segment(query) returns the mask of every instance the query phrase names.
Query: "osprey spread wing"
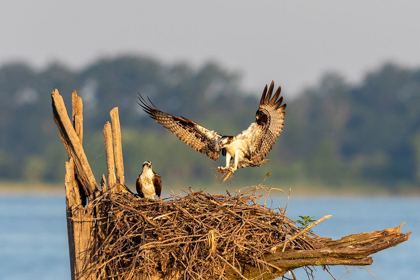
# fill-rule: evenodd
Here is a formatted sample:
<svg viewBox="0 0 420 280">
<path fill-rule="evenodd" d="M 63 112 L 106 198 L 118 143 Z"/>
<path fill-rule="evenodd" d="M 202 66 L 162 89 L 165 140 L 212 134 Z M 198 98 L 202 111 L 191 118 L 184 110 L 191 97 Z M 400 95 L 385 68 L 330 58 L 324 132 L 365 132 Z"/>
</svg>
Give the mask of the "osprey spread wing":
<svg viewBox="0 0 420 280">
<path fill-rule="evenodd" d="M 274 82 L 272 82 L 269 88 L 265 86 L 256 115 L 256 120 L 245 130 L 241 133 L 235 136 L 223 136 L 214 131 L 207 129 L 195 122 L 186 118 L 172 115 L 158 110 L 150 100 L 147 101 L 139 94 L 139 104 L 150 117 L 177 136 L 181 140 L 193 148 L 197 151 L 207 155 L 210 159 L 217 160 L 221 152 L 226 158 L 226 165 L 223 169 L 227 169 L 233 172 L 237 169 L 249 166 L 259 166 L 269 161 L 265 157 L 271 150 L 275 142 L 283 129 L 286 104 L 282 104 L 283 99 L 280 95 L 281 88 L 280 85 L 273 96 Z"/>
</svg>

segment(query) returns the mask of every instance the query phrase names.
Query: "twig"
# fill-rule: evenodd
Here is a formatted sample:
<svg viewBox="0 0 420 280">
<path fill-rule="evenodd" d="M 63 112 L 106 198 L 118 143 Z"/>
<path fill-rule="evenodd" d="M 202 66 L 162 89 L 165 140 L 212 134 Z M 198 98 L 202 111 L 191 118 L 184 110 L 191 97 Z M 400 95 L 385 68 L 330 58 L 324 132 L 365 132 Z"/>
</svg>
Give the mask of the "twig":
<svg viewBox="0 0 420 280">
<path fill-rule="evenodd" d="M 285 240 L 283 247 L 282 252 L 284 252 L 286 247 L 287 243 L 292 241 L 296 239 L 301 236 L 307 232 L 313 227 L 326 220 L 330 218 L 331 218 L 332 215 L 327 215 L 319 219 L 303 229 L 303 230 L 296 235 L 290 238 Z"/>
</svg>

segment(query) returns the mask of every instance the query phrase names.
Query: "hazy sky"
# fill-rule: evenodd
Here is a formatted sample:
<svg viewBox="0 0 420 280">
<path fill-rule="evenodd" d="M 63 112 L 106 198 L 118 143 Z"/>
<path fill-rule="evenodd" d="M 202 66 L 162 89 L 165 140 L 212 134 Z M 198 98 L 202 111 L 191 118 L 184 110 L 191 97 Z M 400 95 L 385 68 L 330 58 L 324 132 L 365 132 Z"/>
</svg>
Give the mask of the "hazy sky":
<svg viewBox="0 0 420 280">
<path fill-rule="evenodd" d="M 244 86 L 259 93 L 264 85 L 272 80 L 282 84 L 284 92 L 294 94 L 306 86 L 314 84 L 325 71 L 337 70 L 351 81 L 356 81 L 368 71 L 378 67 L 385 61 L 393 61 L 405 66 L 420 66 L 420 1 L 390 1 L 386 0 L 340 1 L 244 1 L 194 1 L 190 0 L 176 1 L 59 1 L 55 0 L 21 1 L 0 1 L 0 28 L 1 32 L 0 55 L 0 65 L 17 59 L 28 61 L 34 66 L 43 67 L 56 59 L 74 68 L 82 67 L 101 56 L 113 56 L 124 53 L 150 54 L 164 62 L 187 61 L 194 65 L 200 65 L 207 60 L 216 60 L 229 69 L 240 71 L 243 75 Z"/>
</svg>

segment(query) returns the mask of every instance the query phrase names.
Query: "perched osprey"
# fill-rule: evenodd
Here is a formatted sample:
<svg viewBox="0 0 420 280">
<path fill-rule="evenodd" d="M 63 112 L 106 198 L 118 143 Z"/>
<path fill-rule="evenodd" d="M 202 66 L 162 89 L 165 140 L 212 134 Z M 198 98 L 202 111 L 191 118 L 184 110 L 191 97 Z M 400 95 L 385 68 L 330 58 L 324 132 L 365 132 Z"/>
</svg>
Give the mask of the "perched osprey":
<svg viewBox="0 0 420 280">
<path fill-rule="evenodd" d="M 150 104 L 139 94 L 139 104 L 143 109 L 147 113 L 161 125 L 173 133 L 181 140 L 199 152 L 205 154 L 210 158 L 216 161 L 219 157 L 221 151 L 226 158 L 226 167 L 219 167 L 219 170 L 232 173 L 239 168 L 251 166 L 260 166 L 270 160 L 264 158 L 271 150 L 275 142 L 283 129 L 286 104 L 282 104 L 283 97 L 280 97 L 281 86 L 277 90 L 273 95 L 274 82 L 272 82 L 268 90 L 266 85 L 261 97 L 258 110 L 256 112 L 256 120 L 245 130 L 241 133 L 235 136 L 223 136 L 214 131 L 206 129 L 197 123 L 184 117 L 173 116 L 157 109 L 149 98 Z"/>
<path fill-rule="evenodd" d="M 143 198 L 155 199 L 156 194 L 161 199 L 161 191 L 162 185 L 161 180 L 161 176 L 152 170 L 152 163 L 149 161 L 145 161 L 142 166 L 142 172 L 139 176 L 136 181 L 136 189 L 140 197 Z"/>
</svg>

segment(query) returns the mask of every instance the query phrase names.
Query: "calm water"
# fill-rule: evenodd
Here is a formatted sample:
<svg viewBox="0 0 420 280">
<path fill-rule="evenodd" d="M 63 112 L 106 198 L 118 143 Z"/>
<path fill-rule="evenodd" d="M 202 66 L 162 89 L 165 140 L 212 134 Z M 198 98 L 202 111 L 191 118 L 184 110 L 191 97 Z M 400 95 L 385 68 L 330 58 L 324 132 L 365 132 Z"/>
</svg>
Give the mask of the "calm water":
<svg viewBox="0 0 420 280">
<path fill-rule="evenodd" d="M 288 206 L 289 217 L 296 219 L 299 215 L 321 217 L 330 213 L 334 216 L 314 228 L 316 234 L 337 239 L 348 234 L 394 227 L 406 220 L 407 224 L 403 228 L 403 232 L 413 231 L 408 241 L 394 248 L 389 249 L 374 255 L 374 264 L 366 269 L 347 267 L 352 273 L 345 275 L 346 270 L 340 267 L 332 268 L 332 273 L 336 279 L 342 278 L 347 280 L 362 279 L 420 279 L 420 198 L 318 198 L 292 197 Z M 70 279 L 70 275 L 65 214 L 65 197 L 37 196 L 0 196 L 0 279 Z M 318 267 L 314 279 L 333 279 Z M 285 206 L 286 198 L 280 197 L 273 200 L 273 206 Z M 304 272 L 295 271 L 299 279 L 307 279 Z"/>
</svg>

